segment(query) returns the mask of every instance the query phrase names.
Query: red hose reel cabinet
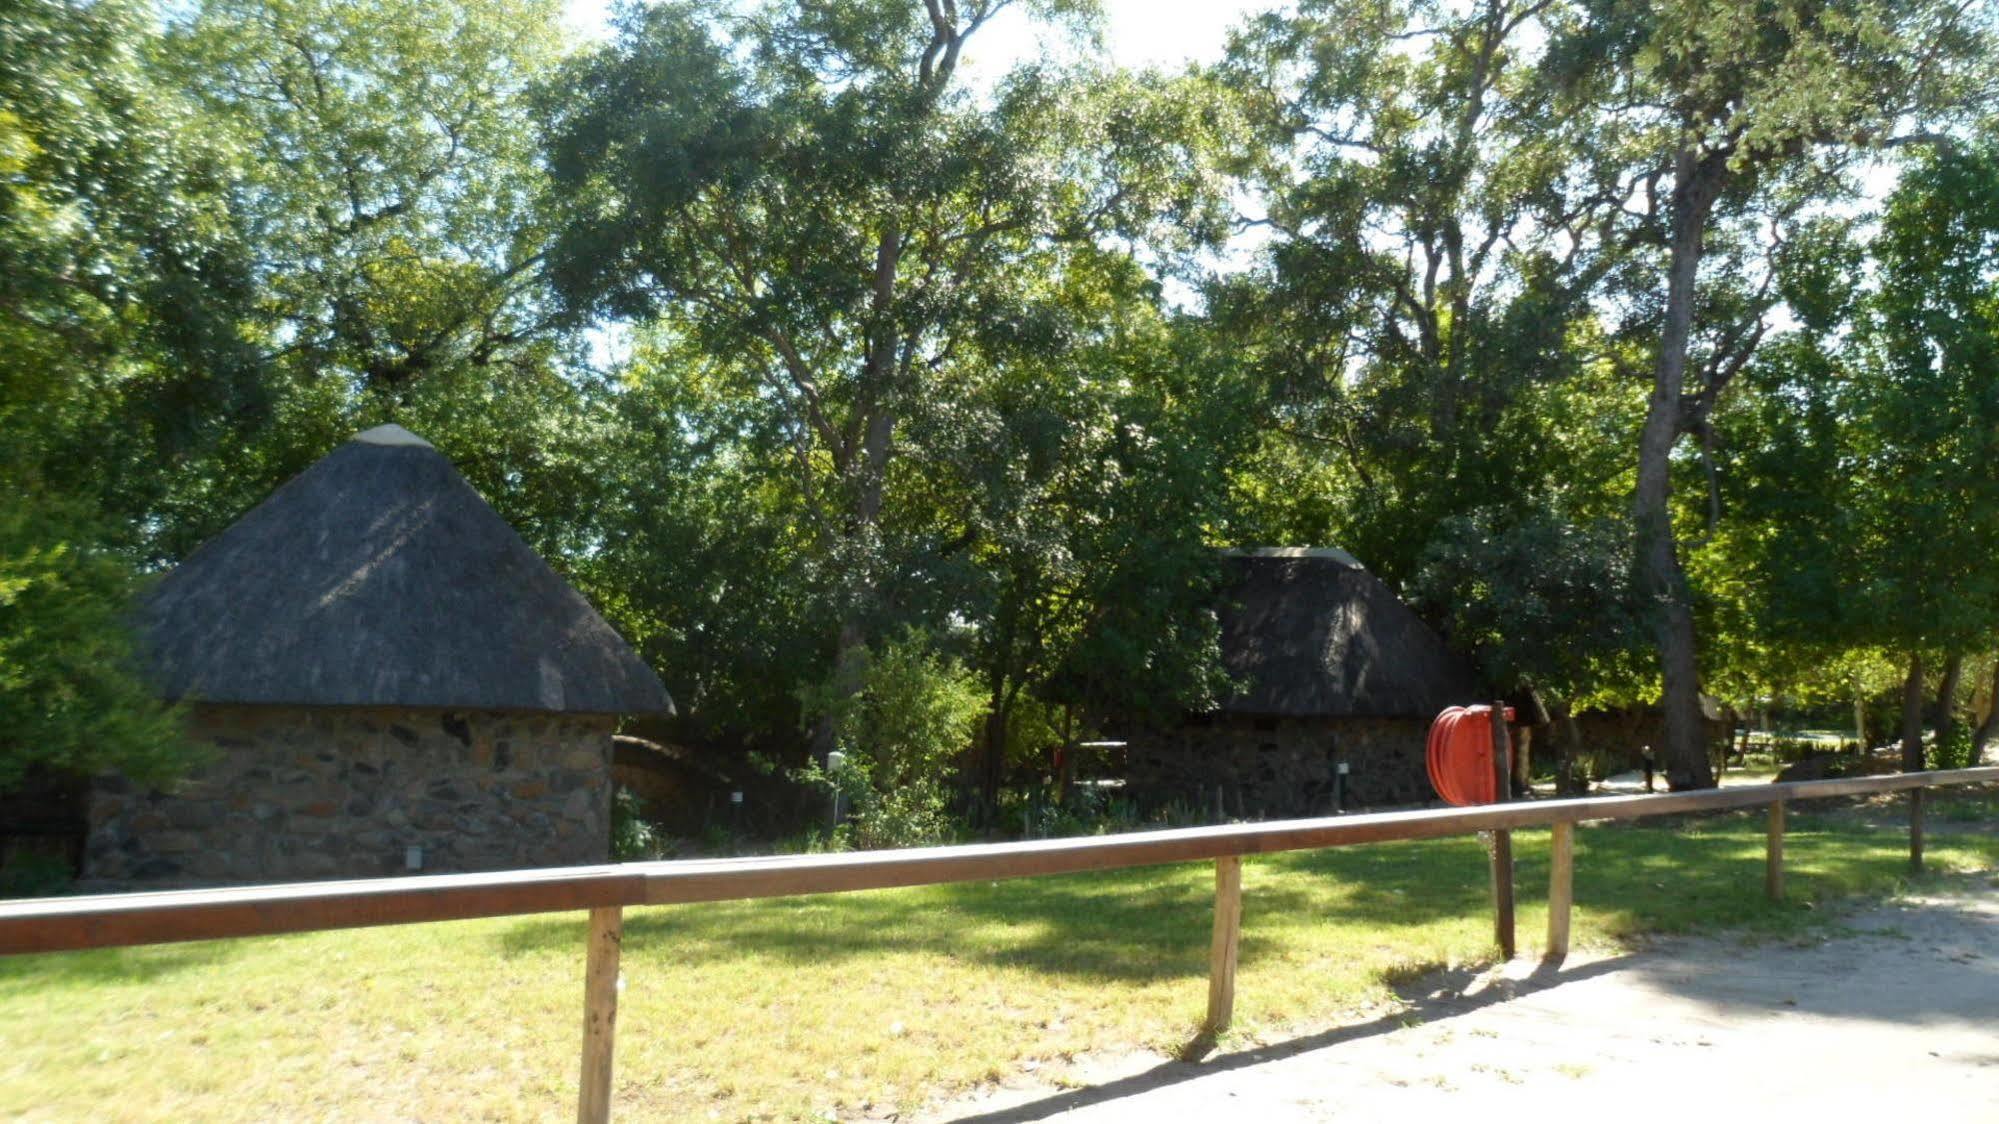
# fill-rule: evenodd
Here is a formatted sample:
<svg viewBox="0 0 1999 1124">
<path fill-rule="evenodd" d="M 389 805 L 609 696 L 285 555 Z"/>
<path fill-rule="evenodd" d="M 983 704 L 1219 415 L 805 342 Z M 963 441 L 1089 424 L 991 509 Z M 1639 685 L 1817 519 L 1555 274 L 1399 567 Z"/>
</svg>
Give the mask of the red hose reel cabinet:
<svg viewBox="0 0 1999 1124">
<path fill-rule="evenodd" d="M 1426 760 L 1432 785 L 1441 798 L 1452 805 L 1465 806 L 1495 803 L 1498 799 L 1490 705 L 1445 708 L 1434 721 L 1428 736 Z M 1510 722 L 1514 717 L 1513 709 L 1508 707 L 1503 717 Z"/>
</svg>

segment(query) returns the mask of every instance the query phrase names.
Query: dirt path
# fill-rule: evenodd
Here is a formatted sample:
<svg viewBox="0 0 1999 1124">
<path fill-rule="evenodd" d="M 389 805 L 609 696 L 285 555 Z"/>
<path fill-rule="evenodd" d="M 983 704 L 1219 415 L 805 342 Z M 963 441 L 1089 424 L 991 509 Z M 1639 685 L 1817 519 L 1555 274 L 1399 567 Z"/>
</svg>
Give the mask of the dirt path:
<svg viewBox="0 0 1999 1124">
<path fill-rule="evenodd" d="M 1749 946 L 1728 937 L 1671 939 L 1629 956 L 1575 957 L 1558 973 L 1537 973 L 1529 963 L 1477 978 L 1431 979 L 1408 1010 L 1291 1042 L 1182 1064 L 1152 1053 L 1085 1060 L 1061 1074 L 992 1089 L 934 1109 L 921 1120 L 992 1123 L 1054 1119 L 1077 1122 L 1437 1120 L 1546 1121 L 1600 1114 L 1619 1121 L 1669 1119 L 1684 1124 L 1760 1119 L 1914 1121 L 1919 1113 L 1954 1121 L 1999 1120 L 1999 880 L 1987 875 L 1926 888 L 1922 894 L 1855 912 L 1828 938 Z"/>
</svg>

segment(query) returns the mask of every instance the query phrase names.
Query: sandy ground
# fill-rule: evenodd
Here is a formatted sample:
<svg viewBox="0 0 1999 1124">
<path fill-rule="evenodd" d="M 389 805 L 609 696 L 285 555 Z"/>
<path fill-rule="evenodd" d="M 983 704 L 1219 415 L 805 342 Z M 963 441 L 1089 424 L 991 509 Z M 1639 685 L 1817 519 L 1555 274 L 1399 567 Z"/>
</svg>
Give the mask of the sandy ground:
<svg viewBox="0 0 1999 1124">
<path fill-rule="evenodd" d="M 1418 983 L 1407 1007 L 1366 1023 L 1188 1063 L 1149 1053 L 1084 1059 L 1055 1074 L 1045 1070 L 927 1111 L 920 1120 L 992 1123 L 1057 1119 L 1076 1122 L 1465 1120 L 1546 1122 L 1589 1111 L 1620 1122 L 1671 1119 L 1680 1124 L 1756 1119 L 1912 1121 L 1921 1112 L 1952 1121 L 1999 1121 L 1999 879 L 1988 875 L 1936 884 L 1919 895 L 1849 913 L 1823 938 L 1751 945 L 1727 936 L 1662 940 L 1637 953 L 1573 957 L 1557 972 L 1520 962 L 1481 976 L 1437 976 Z"/>
</svg>

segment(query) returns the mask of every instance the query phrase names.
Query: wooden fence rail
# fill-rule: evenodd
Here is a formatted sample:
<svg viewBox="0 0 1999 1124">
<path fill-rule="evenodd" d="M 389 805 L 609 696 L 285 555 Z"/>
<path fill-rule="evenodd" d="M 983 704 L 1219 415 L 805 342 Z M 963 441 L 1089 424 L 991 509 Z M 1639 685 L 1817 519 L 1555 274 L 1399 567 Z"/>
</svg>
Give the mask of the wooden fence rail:
<svg viewBox="0 0 1999 1124">
<path fill-rule="evenodd" d="M 1911 793 L 1911 865 L 1921 870 L 1924 789 L 1999 782 L 1999 766 L 1737 787 L 1686 793 L 1566 799 L 1130 833 L 1111 836 L 875 852 L 646 863 L 199 890 L 134 893 L 0 902 L 0 956 L 565 911 L 590 912 L 579 1121 L 608 1119 L 623 908 L 979 881 L 1211 860 L 1218 865 L 1207 1029 L 1225 1030 L 1232 1013 L 1241 909 L 1240 857 L 1246 855 L 1540 827 L 1555 827 L 1546 954 L 1557 959 L 1568 949 L 1574 823 L 1770 805 L 1767 887 L 1772 898 L 1781 898 L 1785 805 L 1798 800 L 1907 791 Z M 1511 900 L 1511 866 L 1495 864 L 1495 892 L 1502 907 Z M 1501 948 L 1512 948 L 1511 924 L 1496 934 Z"/>
</svg>

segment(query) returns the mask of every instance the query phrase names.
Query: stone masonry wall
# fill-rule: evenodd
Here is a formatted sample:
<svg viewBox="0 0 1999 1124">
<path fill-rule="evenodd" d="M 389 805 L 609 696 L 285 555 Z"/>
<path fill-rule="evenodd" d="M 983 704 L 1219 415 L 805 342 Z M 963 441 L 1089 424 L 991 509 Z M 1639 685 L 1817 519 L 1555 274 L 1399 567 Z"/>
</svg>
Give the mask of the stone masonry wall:
<svg viewBox="0 0 1999 1124">
<path fill-rule="evenodd" d="M 605 862 L 608 853 L 612 718 L 599 716 L 200 705 L 190 715 L 192 738 L 213 747 L 214 759 L 170 792 L 140 790 L 119 777 L 99 779 L 90 796 L 83 876 L 98 888 L 137 883 L 152 887 L 382 876 L 406 872 L 406 848 L 422 847 L 422 872 L 435 873 Z"/>
<path fill-rule="evenodd" d="M 1220 716 L 1131 734 L 1127 739 L 1127 785 L 1133 796 L 1148 807 L 1178 801 L 1194 809 L 1213 810 L 1218 787 L 1225 812 L 1230 816 L 1273 817 L 1319 815 L 1331 812 L 1336 764 L 1349 764 L 1342 802 L 1347 809 L 1421 803 L 1433 800 L 1424 759 L 1428 722 L 1422 719 L 1370 718 L 1314 719 Z"/>
</svg>

